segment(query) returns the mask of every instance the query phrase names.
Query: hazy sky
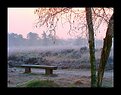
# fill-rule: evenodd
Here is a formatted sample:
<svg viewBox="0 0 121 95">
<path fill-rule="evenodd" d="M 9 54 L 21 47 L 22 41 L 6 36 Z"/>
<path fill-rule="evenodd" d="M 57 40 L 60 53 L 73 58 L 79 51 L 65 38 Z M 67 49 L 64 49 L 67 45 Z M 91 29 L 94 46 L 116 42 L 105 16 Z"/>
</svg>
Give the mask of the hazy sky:
<svg viewBox="0 0 121 95">
<path fill-rule="evenodd" d="M 42 29 L 38 29 L 34 27 L 34 24 L 37 16 L 36 15 L 35 13 L 34 15 L 34 10 L 37 8 L 8 8 L 8 33 L 13 33 L 22 34 L 24 38 L 25 37 L 26 37 L 29 32 L 34 32 L 40 35 L 42 35 L 40 34 L 44 31 Z M 62 28 L 59 27 L 57 32 L 57 36 L 59 36 L 59 38 L 70 38 L 71 36 L 67 34 L 68 30 L 67 32 L 68 29 L 65 29 L 69 26 L 66 25 L 66 27 Z M 96 37 L 100 39 L 104 38 L 105 34 L 105 30 L 104 32 L 102 28 L 102 30 L 103 32 L 98 33 L 96 36 Z M 67 31 L 64 31 L 65 30 Z"/>
</svg>

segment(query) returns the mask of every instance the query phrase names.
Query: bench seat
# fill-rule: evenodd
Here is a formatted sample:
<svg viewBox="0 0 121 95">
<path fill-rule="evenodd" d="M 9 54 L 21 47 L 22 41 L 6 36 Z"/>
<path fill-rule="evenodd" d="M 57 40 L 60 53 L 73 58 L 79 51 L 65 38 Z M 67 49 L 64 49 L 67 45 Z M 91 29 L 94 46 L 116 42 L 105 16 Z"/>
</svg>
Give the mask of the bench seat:
<svg viewBox="0 0 121 95">
<path fill-rule="evenodd" d="M 26 64 L 22 64 L 24 65 L 17 66 L 15 67 L 20 67 L 25 68 L 25 73 L 31 73 L 31 68 L 36 68 L 45 69 L 45 73 L 48 74 L 46 75 L 53 74 L 53 70 L 57 70 L 57 66 L 53 66 L 45 65 L 36 65 Z"/>
</svg>

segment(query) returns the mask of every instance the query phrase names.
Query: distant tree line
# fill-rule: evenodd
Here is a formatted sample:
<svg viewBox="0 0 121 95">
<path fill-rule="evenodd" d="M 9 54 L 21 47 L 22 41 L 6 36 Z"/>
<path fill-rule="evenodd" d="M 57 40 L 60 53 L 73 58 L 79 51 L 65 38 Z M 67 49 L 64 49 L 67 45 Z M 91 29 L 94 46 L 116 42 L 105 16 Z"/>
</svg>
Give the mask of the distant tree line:
<svg viewBox="0 0 121 95">
<path fill-rule="evenodd" d="M 21 34 L 11 33 L 8 34 L 8 46 L 11 47 L 18 47 L 33 46 L 44 46 L 59 45 L 70 45 L 79 46 L 81 47 L 88 46 L 88 40 L 84 38 L 78 37 L 74 39 L 59 39 L 58 37 L 54 38 L 53 35 L 49 34 L 48 36 L 47 33 L 43 31 L 42 35 L 40 38 L 39 35 L 36 33 L 30 32 L 27 34 L 27 38 L 23 38 L 23 36 Z M 99 46 L 101 42 L 100 40 L 97 40 L 97 46 Z"/>
</svg>

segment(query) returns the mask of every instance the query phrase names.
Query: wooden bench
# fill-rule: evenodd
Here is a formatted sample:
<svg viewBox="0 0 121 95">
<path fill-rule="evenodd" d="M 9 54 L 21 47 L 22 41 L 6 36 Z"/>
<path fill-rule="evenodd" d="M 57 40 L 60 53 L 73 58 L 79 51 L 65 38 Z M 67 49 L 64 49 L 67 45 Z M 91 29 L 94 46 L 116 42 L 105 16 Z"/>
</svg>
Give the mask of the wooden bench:
<svg viewBox="0 0 121 95">
<path fill-rule="evenodd" d="M 23 65 L 17 66 L 15 67 L 20 67 L 25 68 L 25 73 L 31 73 L 31 68 L 38 68 L 45 69 L 45 74 L 49 75 L 52 74 L 53 74 L 53 70 L 57 70 L 57 66 L 53 66 L 43 65 L 33 65 L 29 64 L 25 64 Z"/>
</svg>

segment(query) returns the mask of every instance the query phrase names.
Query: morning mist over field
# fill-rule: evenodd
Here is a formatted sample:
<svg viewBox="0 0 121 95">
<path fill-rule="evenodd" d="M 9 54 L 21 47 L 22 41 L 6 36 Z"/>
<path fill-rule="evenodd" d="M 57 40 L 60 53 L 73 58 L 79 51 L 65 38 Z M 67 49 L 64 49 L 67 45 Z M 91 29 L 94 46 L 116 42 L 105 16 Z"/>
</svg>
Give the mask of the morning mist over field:
<svg viewBox="0 0 121 95">
<path fill-rule="evenodd" d="M 34 8 L 29 7 L 24 8 L 14 7 L 15 8 L 10 7 L 7 12 L 8 12 L 7 21 L 8 19 L 8 28 L 7 33 L 8 31 L 7 37 L 8 37 L 7 41 L 8 51 L 8 69 L 7 67 L 8 73 L 8 77 L 7 79 L 8 87 L 114 87 L 114 71 L 114 53 L 113 20 L 113 8 L 94 8 L 96 7 L 88 8 L 85 7 L 81 8 L 51 8 L 47 7 L 39 8 L 34 7 Z"/>
</svg>

